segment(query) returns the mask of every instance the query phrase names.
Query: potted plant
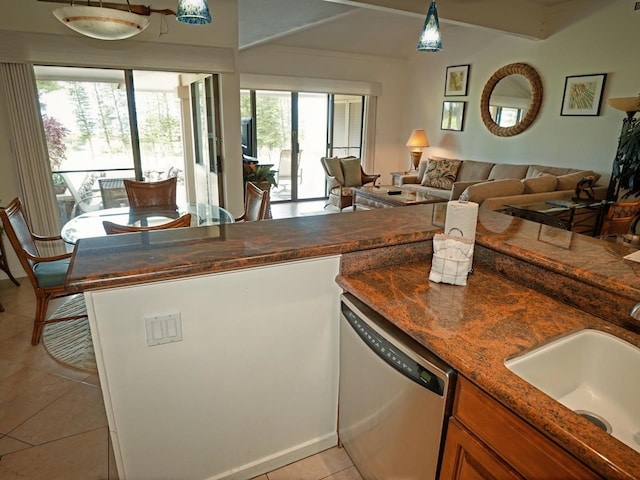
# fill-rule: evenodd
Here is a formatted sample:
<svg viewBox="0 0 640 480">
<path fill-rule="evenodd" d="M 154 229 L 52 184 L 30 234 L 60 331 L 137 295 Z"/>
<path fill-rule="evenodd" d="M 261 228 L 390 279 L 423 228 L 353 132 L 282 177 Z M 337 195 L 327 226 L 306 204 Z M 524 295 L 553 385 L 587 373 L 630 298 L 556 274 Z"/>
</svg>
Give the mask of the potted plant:
<svg viewBox="0 0 640 480">
<path fill-rule="evenodd" d="M 243 177 L 244 183 L 251 182 L 255 184 L 260 188 L 264 190 L 270 190 L 272 186 L 277 186 L 275 175 L 277 173 L 271 169 L 272 165 L 262 165 L 255 163 L 243 163 Z"/>
<path fill-rule="evenodd" d="M 616 202 L 620 193 L 623 192 L 622 199 L 632 196 L 636 197 L 640 195 L 640 119 L 635 118 L 636 111 L 640 111 L 640 95 L 635 102 L 635 110 L 626 111 L 628 117 L 624 119 L 615 159 L 614 160 L 608 198 Z"/>
</svg>

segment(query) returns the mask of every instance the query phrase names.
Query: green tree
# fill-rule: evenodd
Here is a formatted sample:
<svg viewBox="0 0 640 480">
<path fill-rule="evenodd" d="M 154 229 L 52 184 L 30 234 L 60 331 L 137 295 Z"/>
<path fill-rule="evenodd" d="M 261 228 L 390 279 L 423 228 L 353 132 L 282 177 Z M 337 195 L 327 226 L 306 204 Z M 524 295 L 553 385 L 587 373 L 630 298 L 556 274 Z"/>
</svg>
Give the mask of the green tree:
<svg viewBox="0 0 640 480">
<path fill-rule="evenodd" d="M 89 98 L 84 86 L 81 82 L 66 82 L 67 90 L 72 102 L 77 124 L 80 131 L 80 140 L 88 142 L 92 154 L 94 153 L 94 149 L 92 141 L 93 130 L 95 126 L 95 120 L 92 119 Z"/>
</svg>

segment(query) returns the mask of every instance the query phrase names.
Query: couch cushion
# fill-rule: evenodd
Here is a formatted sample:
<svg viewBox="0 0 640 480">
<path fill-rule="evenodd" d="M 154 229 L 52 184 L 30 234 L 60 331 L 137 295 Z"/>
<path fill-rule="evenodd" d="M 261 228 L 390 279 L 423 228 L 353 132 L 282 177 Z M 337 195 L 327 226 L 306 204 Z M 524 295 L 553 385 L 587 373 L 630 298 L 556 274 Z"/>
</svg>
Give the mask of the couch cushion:
<svg viewBox="0 0 640 480">
<path fill-rule="evenodd" d="M 450 190 L 456 180 L 457 175 L 461 162 L 460 160 L 448 159 L 430 159 L 421 184 L 426 186 Z"/>
<path fill-rule="evenodd" d="M 530 165 L 525 178 L 531 178 L 537 176 L 541 173 L 545 173 L 557 176 L 563 175 L 576 172 L 578 169 L 563 167 L 554 167 L 542 165 Z"/>
<path fill-rule="evenodd" d="M 347 187 L 361 186 L 362 184 L 361 166 L 360 159 L 356 158 L 344 158 L 339 160 L 342 165 L 342 169 L 344 176 L 344 186 Z"/>
<path fill-rule="evenodd" d="M 542 193 L 546 192 L 555 191 L 557 186 L 558 181 L 556 176 L 544 173 L 540 173 L 538 176 L 531 178 L 527 178 L 520 180 L 524 185 L 524 193 L 527 194 Z"/>
<path fill-rule="evenodd" d="M 478 183 L 469 187 L 460 195 L 459 199 L 463 201 L 470 201 L 480 204 L 487 198 L 499 197 L 506 196 L 519 195 L 524 192 L 524 185 L 519 179 L 500 179 L 502 180 L 497 180 Z"/>
<path fill-rule="evenodd" d="M 495 164 L 491 170 L 489 174 L 488 179 L 500 180 L 503 179 L 520 179 L 525 178 L 525 176 L 529 167 L 528 165 L 497 164 Z"/>
<path fill-rule="evenodd" d="M 342 169 L 342 163 L 338 157 L 334 157 L 330 158 L 325 158 L 324 162 L 328 173 L 330 176 L 334 177 L 339 184 L 344 184 L 344 175 Z"/>
<path fill-rule="evenodd" d="M 459 182 L 483 180 L 487 180 L 490 172 L 494 165 L 494 163 L 470 160 L 464 160 L 458 172 L 456 181 Z"/>
<path fill-rule="evenodd" d="M 600 175 L 592 171 L 588 170 L 584 170 L 562 175 L 557 177 L 558 182 L 556 190 L 574 190 L 578 182 L 583 178 L 589 176 L 594 176 L 596 183 L 600 176 Z"/>
</svg>

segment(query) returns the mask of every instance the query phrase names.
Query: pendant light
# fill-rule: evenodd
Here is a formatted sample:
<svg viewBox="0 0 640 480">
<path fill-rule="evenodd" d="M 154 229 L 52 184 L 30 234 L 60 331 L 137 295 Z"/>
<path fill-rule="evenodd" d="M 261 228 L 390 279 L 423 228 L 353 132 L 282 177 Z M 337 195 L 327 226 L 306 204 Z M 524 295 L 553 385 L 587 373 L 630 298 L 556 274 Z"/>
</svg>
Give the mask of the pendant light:
<svg viewBox="0 0 640 480">
<path fill-rule="evenodd" d="M 149 23 L 148 17 L 132 13 L 130 4 L 127 0 L 128 11 L 104 7 L 101 0 L 99 6 L 75 6 L 72 0 L 70 6 L 59 8 L 53 11 L 53 15 L 66 26 L 83 35 L 102 40 L 122 40 L 138 34 L 148 27 Z"/>
<path fill-rule="evenodd" d="M 178 0 L 178 7 L 176 17 L 178 21 L 189 24 L 206 24 L 211 23 L 211 17 L 207 2 L 207 0 Z"/>
<path fill-rule="evenodd" d="M 424 25 L 421 33 L 417 47 L 417 51 L 434 52 L 438 52 L 442 50 L 442 43 L 439 24 L 436 2 L 432 0 L 428 10 Z"/>
</svg>

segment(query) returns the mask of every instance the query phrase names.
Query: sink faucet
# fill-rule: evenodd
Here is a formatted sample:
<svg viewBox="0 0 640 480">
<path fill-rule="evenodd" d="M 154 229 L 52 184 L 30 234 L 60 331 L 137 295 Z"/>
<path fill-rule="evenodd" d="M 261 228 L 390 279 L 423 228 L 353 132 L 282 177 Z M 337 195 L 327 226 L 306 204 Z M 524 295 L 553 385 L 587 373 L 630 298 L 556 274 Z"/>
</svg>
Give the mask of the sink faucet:
<svg viewBox="0 0 640 480">
<path fill-rule="evenodd" d="M 634 319 L 639 320 L 640 320 L 640 303 L 638 303 L 631 309 L 630 314 Z"/>
</svg>

